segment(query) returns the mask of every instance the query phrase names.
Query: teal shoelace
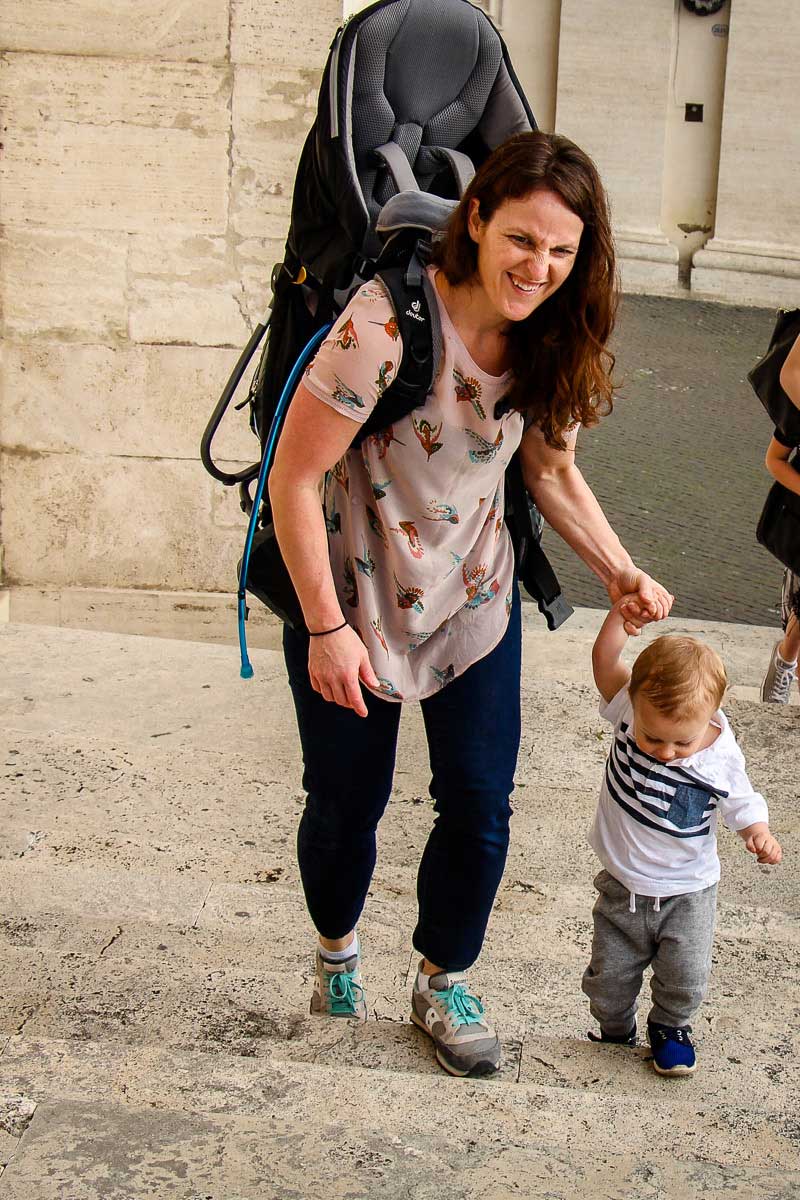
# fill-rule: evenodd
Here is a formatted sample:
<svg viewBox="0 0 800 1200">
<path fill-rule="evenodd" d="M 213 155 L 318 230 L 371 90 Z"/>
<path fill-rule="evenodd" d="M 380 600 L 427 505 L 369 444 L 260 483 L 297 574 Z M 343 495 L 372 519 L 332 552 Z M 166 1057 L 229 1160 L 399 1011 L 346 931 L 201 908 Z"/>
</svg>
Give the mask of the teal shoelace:
<svg viewBox="0 0 800 1200">
<path fill-rule="evenodd" d="M 481 1022 L 481 1017 L 484 1012 L 484 1007 L 478 998 L 467 991 L 463 985 L 458 983 L 445 990 L 438 991 L 434 994 L 443 999 L 447 1012 L 458 1025 L 467 1025 Z"/>
<path fill-rule="evenodd" d="M 361 985 L 355 981 L 355 972 L 326 972 L 330 1010 L 331 1015 L 356 1015 L 356 1005 L 363 1000 L 364 993 Z"/>
</svg>

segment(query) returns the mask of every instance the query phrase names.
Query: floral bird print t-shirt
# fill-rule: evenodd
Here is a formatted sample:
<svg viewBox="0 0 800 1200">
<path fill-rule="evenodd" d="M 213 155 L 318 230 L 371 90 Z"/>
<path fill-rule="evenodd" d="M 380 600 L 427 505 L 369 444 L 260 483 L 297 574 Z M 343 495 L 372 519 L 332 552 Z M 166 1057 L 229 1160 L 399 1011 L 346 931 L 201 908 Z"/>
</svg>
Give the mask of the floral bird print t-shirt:
<svg viewBox="0 0 800 1200">
<path fill-rule="evenodd" d="M 366 645 L 384 697 L 397 701 L 425 698 L 445 686 L 496 647 L 506 629 L 511 603 L 514 567 L 512 544 L 504 523 L 504 472 L 523 435 L 523 418 L 514 411 L 495 418 L 495 404 L 507 394 L 511 373 L 495 377 L 481 370 L 470 357 L 437 294 L 443 341 L 438 373 L 425 404 L 345 453 L 326 478 L 324 503 L 333 577 L 344 615 Z M 368 418 L 380 394 L 394 380 L 403 353 L 392 304 L 380 281 L 365 283 L 335 323 L 307 373 L 305 383 L 312 395 L 361 424 Z"/>
</svg>

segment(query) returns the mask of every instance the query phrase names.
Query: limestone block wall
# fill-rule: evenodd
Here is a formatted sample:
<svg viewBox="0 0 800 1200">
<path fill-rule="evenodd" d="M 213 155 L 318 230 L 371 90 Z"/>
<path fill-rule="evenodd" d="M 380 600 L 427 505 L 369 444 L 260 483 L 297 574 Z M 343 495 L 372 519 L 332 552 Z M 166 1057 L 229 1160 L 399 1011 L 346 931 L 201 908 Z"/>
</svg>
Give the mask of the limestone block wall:
<svg viewBox="0 0 800 1200">
<path fill-rule="evenodd" d="M 199 437 L 231 365 L 266 306 L 271 265 L 282 253 L 297 155 L 314 114 L 321 69 L 341 13 L 341 0 L 316 0 L 313 6 L 290 0 L 123 0 L 113 5 L 96 0 L 27 0 L 4 11 L 0 88 L 3 115 L 2 222 L 0 265 L 4 351 L 0 388 L 0 506 L 3 582 L 14 619 L 60 619 L 112 603 L 116 590 L 230 592 L 244 531 L 237 500 L 207 476 L 198 462 Z M 240 417 L 222 432 L 217 453 L 228 462 L 251 462 L 256 445 Z"/>
</svg>

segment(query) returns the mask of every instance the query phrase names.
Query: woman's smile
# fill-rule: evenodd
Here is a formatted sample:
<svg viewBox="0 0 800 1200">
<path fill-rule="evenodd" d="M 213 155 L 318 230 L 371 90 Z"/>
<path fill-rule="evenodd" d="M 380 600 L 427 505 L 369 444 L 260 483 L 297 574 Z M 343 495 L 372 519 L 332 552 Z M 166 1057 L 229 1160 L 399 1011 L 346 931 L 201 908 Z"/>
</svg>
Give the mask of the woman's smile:
<svg viewBox="0 0 800 1200">
<path fill-rule="evenodd" d="M 509 276 L 514 287 L 524 294 L 533 295 L 543 287 L 543 283 L 533 283 L 522 279 L 509 272 Z"/>
</svg>

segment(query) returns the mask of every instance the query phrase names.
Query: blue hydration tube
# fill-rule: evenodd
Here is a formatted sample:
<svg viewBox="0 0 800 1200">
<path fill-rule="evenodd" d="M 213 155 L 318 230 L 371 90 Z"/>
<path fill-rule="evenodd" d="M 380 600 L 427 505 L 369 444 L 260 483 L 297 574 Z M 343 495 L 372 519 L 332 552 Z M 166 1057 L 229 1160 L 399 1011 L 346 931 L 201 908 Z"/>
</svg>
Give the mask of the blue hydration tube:
<svg viewBox="0 0 800 1200">
<path fill-rule="evenodd" d="M 246 537 L 240 572 L 238 594 L 238 631 L 241 661 L 240 674 L 243 679 L 253 678 L 254 671 L 247 652 L 245 625 L 247 617 L 246 594 L 246 583 L 252 546 L 257 526 L 263 491 L 282 424 L 284 415 L 306 363 L 332 327 L 329 322 L 316 332 L 301 352 L 285 384 L 275 411 L 266 441 Z"/>
</svg>

